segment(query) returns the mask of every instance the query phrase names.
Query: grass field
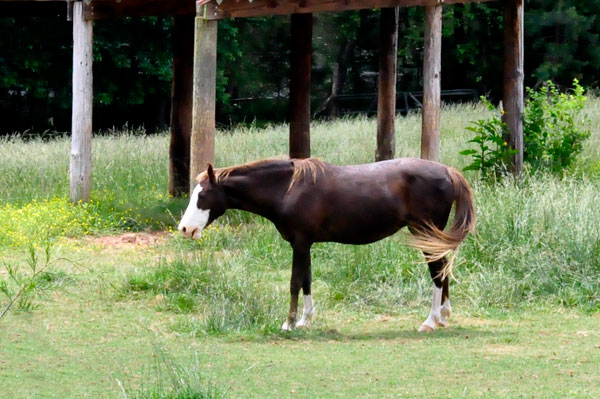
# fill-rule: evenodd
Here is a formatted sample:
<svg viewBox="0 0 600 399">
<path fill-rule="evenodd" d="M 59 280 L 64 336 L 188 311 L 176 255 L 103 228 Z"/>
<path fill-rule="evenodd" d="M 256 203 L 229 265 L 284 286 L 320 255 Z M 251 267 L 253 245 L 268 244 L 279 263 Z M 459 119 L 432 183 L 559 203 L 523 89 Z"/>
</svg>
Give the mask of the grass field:
<svg viewBox="0 0 600 399">
<path fill-rule="evenodd" d="M 490 398 L 600 398 L 600 133 L 600 100 L 592 99 L 585 110 L 592 119 L 592 135 L 578 161 L 565 176 L 537 174 L 491 184 L 480 181 L 475 173 L 466 174 L 474 189 L 478 220 L 477 234 L 466 240 L 458 257 L 451 289 L 454 312 L 450 328 L 424 335 L 415 332 L 430 308 L 431 285 L 426 267 L 417 251 L 403 247 L 401 234 L 368 246 L 316 245 L 313 251 L 313 293 L 318 311 L 311 331 L 279 332 L 287 311 L 291 250 L 268 222 L 247 214 L 231 211 L 207 230 L 201 242 L 185 241 L 172 231 L 186 201 L 169 198 L 166 194 L 168 136 L 145 136 L 131 132 L 95 138 L 92 203 L 74 206 L 67 202 L 69 138 L 46 141 L 14 138 L 0 140 L 0 278 L 13 293 L 19 287 L 10 281 L 7 265 L 26 275 L 32 262 L 29 245 L 36 247 L 38 267 L 43 264 L 43 249 L 47 245 L 53 262 L 38 278 L 38 289 L 0 320 L 0 398 L 16 398 L 259 398 L 272 397 L 327 398 L 331 397 Z M 314 123 L 312 134 L 313 155 L 336 164 L 366 163 L 374 159 L 375 123 L 371 118 Z M 287 126 L 275 126 L 263 130 L 246 128 L 217 134 L 217 167 L 287 153 Z M 466 147 L 468 122 L 486 116 L 483 106 L 446 107 L 442 114 L 442 162 L 461 168 L 467 164 L 457 152 Z M 419 115 L 397 119 L 396 152 L 398 156 L 419 156 Z M 129 236 L 110 241 L 106 236 L 150 230 L 165 232 L 137 246 Z M 180 394 L 164 395 L 173 385 Z"/>
</svg>

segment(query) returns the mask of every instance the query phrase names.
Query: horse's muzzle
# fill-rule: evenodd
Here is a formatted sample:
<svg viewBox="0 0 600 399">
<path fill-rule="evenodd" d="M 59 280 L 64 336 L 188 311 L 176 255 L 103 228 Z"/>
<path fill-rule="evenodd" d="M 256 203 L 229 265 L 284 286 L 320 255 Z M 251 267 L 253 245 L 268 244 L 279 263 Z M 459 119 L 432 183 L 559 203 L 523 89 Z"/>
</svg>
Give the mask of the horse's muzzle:
<svg viewBox="0 0 600 399">
<path fill-rule="evenodd" d="M 185 238 L 200 239 L 202 234 L 202 230 L 198 227 L 179 226 L 179 230 Z"/>
</svg>

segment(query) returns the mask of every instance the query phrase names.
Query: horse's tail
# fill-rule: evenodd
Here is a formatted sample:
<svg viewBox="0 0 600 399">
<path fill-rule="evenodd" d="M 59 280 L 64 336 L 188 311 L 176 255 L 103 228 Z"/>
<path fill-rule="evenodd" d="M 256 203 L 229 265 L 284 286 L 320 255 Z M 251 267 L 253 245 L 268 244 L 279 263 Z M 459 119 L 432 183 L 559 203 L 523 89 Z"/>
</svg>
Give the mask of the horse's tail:
<svg viewBox="0 0 600 399">
<path fill-rule="evenodd" d="M 441 277 L 444 278 L 452 274 L 453 265 L 456 255 L 456 249 L 469 233 L 473 232 L 475 227 L 475 213 L 471 190 L 468 183 L 459 171 L 448 166 L 448 171 L 453 187 L 455 195 L 454 203 L 455 207 L 455 213 L 453 222 L 449 229 L 445 231 L 429 223 L 422 227 L 413 228 L 413 237 L 410 242 L 410 245 L 424 252 L 428 262 L 440 260 L 450 254 L 441 272 Z"/>
</svg>

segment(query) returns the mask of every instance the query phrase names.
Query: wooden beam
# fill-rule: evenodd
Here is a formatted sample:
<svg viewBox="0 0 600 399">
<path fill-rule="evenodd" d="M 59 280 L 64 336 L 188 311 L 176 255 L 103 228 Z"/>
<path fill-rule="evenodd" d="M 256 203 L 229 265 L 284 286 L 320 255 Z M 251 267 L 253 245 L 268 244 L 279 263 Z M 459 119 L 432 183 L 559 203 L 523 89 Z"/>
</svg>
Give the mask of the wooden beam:
<svg viewBox="0 0 600 399">
<path fill-rule="evenodd" d="M 291 17 L 291 33 L 290 90 L 290 135 L 289 139 L 290 153 L 290 158 L 305 158 L 310 157 L 310 91 L 312 60 L 312 29 L 313 23 L 312 14 L 293 14 Z"/>
<path fill-rule="evenodd" d="M 380 20 L 380 33 L 379 66 L 377 122 L 377 138 L 376 161 L 379 161 L 393 158 L 395 151 L 395 142 L 394 138 L 395 132 L 396 88 L 397 64 L 397 52 L 398 22 L 399 8 L 387 8 L 381 9 Z"/>
<path fill-rule="evenodd" d="M 214 163 L 215 125 L 216 70 L 217 48 L 217 21 L 209 21 L 201 17 L 195 17 L 194 44 L 193 100 L 192 111 L 192 123 L 190 155 L 190 183 L 193 185 L 195 179 L 198 174 L 206 169 L 208 163 Z"/>
<path fill-rule="evenodd" d="M 524 91 L 523 87 L 524 73 L 524 17 L 524 9 L 523 0 L 506 0 L 504 4 L 504 81 L 503 88 L 504 122 L 508 125 L 510 146 L 517 151 L 513 158 L 512 171 L 516 174 L 521 174 L 523 166 L 523 101 Z"/>
<path fill-rule="evenodd" d="M 422 116 L 421 158 L 439 162 L 440 130 L 439 126 L 441 99 L 440 95 L 441 83 L 441 56 L 442 34 L 442 5 L 425 7 L 425 29 L 424 52 L 424 70 L 423 74 L 424 86 Z"/>
<path fill-rule="evenodd" d="M 432 6 L 441 4 L 441 0 L 254 0 L 251 2 L 247 0 L 224 0 L 220 5 L 214 0 L 207 2 L 204 15 L 206 19 L 217 19 L 251 17 L 273 15 L 286 15 L 300 13 L 310 13 L 379 8 L 409 7 L 414 6 Z M 444 0 L 443 4 L 460 4 L 465 3 L 499 1 L 497 0 Z"/>
<path fill-rule="evenodd" d="M 84 12 L 85 18 L 90 20 L 129 17 L 156 16 L 189 15 L 194 15 L 196 11 L 195 1 L 190 0 L 92 0 L 88 2 L 84 2 Z"/>
<path fill-rule="evenodd" d="M 72 139 L 70 159 L 70 198 L 71 202 L 90 201 L 91 176 L 92 124 L 93 96 L 93 77 L 92 73 L 93 59 L 93 22 L 84 20 L 82 2 L 75 2 L 73 13 L 73 52 L 72 115 Z"/>
<path fill-rule="evenodd" d="M 168 187 L 169 195 L 177 197 L 187 194 L 190 186 L 190 148 L 192 121 L 194 54 L 194 16 L 176 16 L 174 20 L 172 35 L 173 56 L 172 79 L 171 108 Z"/>
</svg>

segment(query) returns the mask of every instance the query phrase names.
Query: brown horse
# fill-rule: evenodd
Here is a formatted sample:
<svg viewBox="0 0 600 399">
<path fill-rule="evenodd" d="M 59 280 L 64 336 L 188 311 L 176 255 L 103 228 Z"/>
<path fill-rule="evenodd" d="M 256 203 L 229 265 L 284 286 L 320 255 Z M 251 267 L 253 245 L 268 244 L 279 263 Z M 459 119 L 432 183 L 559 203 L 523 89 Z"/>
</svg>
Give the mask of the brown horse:
<svg viewBox="0 0 600 399">
<path fill-rule="evenodd" d="M 229 209 L 239 209 L 258 214 L 273 222 L 282 237 L 290 243 L 293 249 L 290 310 L 282 329 L 309 326 L 314 310 L 311 294 L 311 264 L 310 249 L 314 242 L 336 242 L 348 244 L 365 244 L 374 242 L 393 234 L 406 225 L 413 235 L 409 245 L 424 251 L 435 286 L 430 314 L 421 326 L 420 331 L 430 331 L 439 326 L 447 326 L 451 311 L 448 283 L 454 259 L 454 251 L 474 227 L 475 219 L 471 191 L 464 177 L 455 169 L 430 161 L 409 158 L 352 166 L 335 166 L 312 158 L 301 160 L 264 160 L 216 170 L 209 164 L 207 170 L 199 175 L 187 209 L 179 225 L 179 229 L 185 237 L 199 238 L 203 229 Z M 297 320 L 298 297 L 301 287 L 304 295 L 303 315 Z M 444 231 L 453 204 L 456 204 L 454 221 L 448 230 Z"/>
</svg>

